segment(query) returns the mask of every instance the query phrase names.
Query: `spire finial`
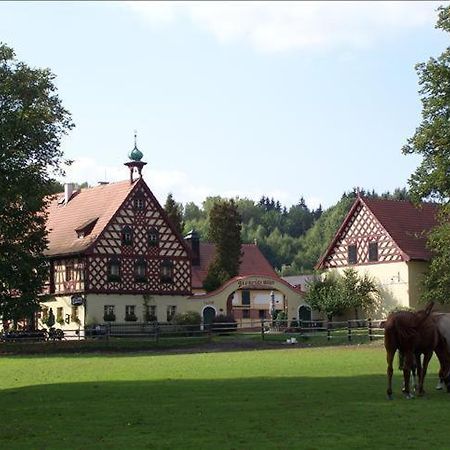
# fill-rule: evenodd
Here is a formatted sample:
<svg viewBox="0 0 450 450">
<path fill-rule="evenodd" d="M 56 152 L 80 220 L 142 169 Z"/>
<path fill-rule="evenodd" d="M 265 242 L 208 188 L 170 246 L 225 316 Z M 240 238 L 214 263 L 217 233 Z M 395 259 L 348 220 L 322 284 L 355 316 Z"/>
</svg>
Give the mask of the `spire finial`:
<svg viewBox="0 0 450 450">
<path fill-rule="evenodd" d="M 124 164 L 129 167 L 130 171 L 130 182 L 133 183 L 133 173 L 136 169 L 141 179 L 142 175 L 142 168 L 147 164 L 141 161 L 143 154 L 137 147 L 137 130 L 134 130 L 134 148 L 130 152 L 128 156 L 130 161 Z"/>
</svg>

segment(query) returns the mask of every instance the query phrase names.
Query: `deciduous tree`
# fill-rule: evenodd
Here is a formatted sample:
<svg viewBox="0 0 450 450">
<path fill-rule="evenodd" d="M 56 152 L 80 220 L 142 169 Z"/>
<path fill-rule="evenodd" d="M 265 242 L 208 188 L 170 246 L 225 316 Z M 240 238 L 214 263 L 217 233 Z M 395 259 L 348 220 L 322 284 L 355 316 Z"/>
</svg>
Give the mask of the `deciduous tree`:
<svg viewBox="0 0 450 450">
<path fill-rule="evenodd" d="M 61 137 L 73 127 L 69 112 L 64 108 L 57 94 L 53 81 L 55 77 L 48 69 L 35 69 L 16 59 L 13 49 L 0 42 L 0 259 L 0 316 L 5 320 L 11 320 L 16 324 L 19 319 L 30 317 L 39 305 L 38 297 L 48 276 L 48 269 L 44 256 L 47 240 L 45 209 L 48 201 L 46 195 L 52 192 L 52 175 L 62 173 L 63 155 L 60 145 Z"/>
<path fill-rule="evenodd" d="M 437 300 L 443 303 L 450 303 L 450 286 L 448 272 L 450 265 L 450 113 L 450 46 L 437 58 L 431 58 L 425 63 L 420 63 L 415 67 L 418 72 L 422 105 L 422 121 L 414 134 L 403 148 L 404 154 L 417 154 L 421 156 L 422 160 L 419 166 L 410 178 L 409 182 L 413 199 L 418 202 L 424 199 L 435 200 L 440 204 L 440 210 L 438 216 L 438 226 L 429 234 L 428 245 L 433 255 L 429 270 L 424 282 L 425 288 L 423 300 Z M 436 28 L 450 33 L 450 6 L 440 7 Z"/>
<path fill-rule="evenodd" d="M 241 218 L 238 212 L 236 203 L 232 200 L 219 200 L 214 203 L 210 210 L 209 217 L 209 239 L 216 244 L 216 251 L 215 258 L 210 267 L 204 285 L 205 289 L 208 291 L 215 289 L 229 279 L 237 275 L 239 271 L 242 241 L 241 240 Z"/>
</svg>

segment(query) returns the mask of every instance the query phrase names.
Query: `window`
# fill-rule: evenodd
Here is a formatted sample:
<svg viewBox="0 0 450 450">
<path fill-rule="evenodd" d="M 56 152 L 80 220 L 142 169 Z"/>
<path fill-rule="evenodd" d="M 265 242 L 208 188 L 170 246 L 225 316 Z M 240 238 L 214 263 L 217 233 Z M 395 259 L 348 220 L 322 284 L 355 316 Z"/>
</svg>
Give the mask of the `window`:
<svg viewBox="0 0 450 450">
<path fill-rule="evenodd" d="M 148 232 L 148 244 L 151 246 L 158 246 L 159 242 L 159 233 L 157 229 L 153 228 L 151 228 Z"/>
<path fill-rule="evenodd" d="M 248 290 L 242 290 L 242 305 L 250 305 L 250 291 Z"/>
<path fill-rule="evenodd" d="M 172 282 L 173 280 L 173 263 L 169 260 L 166 259 L 162 261 L 160 268 L 160 277 L 162 282 Z"/>
<path fill-rule="evenodd" d="M 267 312 L 263 309 L 260 309 L 259 312 L 259 319 L 265 319 L 266 313 Z"/>
<path fill-rule="evenodd" d="M 62 323 L 64 319 L 63 316 L 63 307 L 57 307 L 57 313 L 56 320 L 58 323 Z"/>
<path fill-rule="evenodd" d="M 80 322 L 78 316 L 78 307 L 76 306 L 72 306 L 71 311 L 71 321 L 77 323 L 79 323 Z"/>
<path fill-rule="evenodd" d="M 350 245 L 348 245 L 348 263 L 351 264 L 356 264 L 357 260 L 357 246 L 354 244 Z"/>
<path fill-rule="evenodd" d="M 139 258 L 136 262 L 134 267 L 134 271 L 135 281 L 140 282 L 147 282 L 146 273 L 147 264 L 144 258 Z"/>
<path fill-rule="evenodd" d="M 73 263 L 66 263 L 65 268 L 65 277 L 66 281 L 72 281 L 74 278 L 74 268 Z"/>
<path fill-rule="evenodd" d="M 116 257 L 114 257 L 109 260 L 108 265 L 108 281 L 120 281 L 120 260 Z"/>
<path fill-rule="evenodd" d="M 170 306 L 167 306 L 167 322 L 170 322 L 176 314 L 176 306 L 172 305 L 168 305 Z"/>
<path fill-rule="evenodd" d="M 137 319 L 135 312 L 136 306 L 134 305 L 126 305 L 125 310 L 125 321 L 136 321 Z"/>
<path fill-rule="evenodd" d="M 369 261 L 378 261 L 378 242 L 370 242 L 369 245 Z"/>
<path fill-rule="evenodd" d="M 156 305 L 148 305 L 146 306 L 145 317 L 145 321 L 149 322 L 153 322 L 157 321 L 157 309 Z"/>
<path fill-rule="evenodd" d="M 104 318 L 103 316 L 104 321 L 114 321 L 116 320 L 115 313 L 115 306 L 113 305 L 104 305 Z"/>
<path fill-rule="evenodd" d="M 250 317 L 250 310 L 248 309 L 244 309 L 242 310 L 243 316 L 241 316 L 245 319 L 249 319 Z"/>
<path fill-rule="evenodd" d="M 139 195 L 134 198 L 134 208 L 138 210 L 143 210 L 145 207 L 145 201 L 143 196 L 141 195 Z"/>
<path fill-rule="evenodd" d="M 124 226 L 122 230 L 121 236 L 123 245 L 132 245 L 133 237 L 133 235 L 131 227 L 127 226 Z"/>
</svg>

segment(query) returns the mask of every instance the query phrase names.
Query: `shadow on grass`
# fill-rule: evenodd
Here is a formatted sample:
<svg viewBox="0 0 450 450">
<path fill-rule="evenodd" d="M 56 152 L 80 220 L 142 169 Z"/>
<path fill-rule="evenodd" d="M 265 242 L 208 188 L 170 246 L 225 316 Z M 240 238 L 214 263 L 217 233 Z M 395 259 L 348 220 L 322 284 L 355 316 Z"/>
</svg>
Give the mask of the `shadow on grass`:
<svg viewBox="0 0 450 450">
<path fill-rule="evenodd" d="M 385 377 L 381 375 L 315 378 L 311 377 L 231 379 L 215 380 L 180 380 L 95 382 L 41 385 L 10 389 L 0 391 L 0 448 L 17 449 L 267 449 L 311 449 L 434 448 L 448 448 L 448 438 L 442 427 L 447 416 L 450 398 L 447 394 L 431 391 L 425 398 L 406 401 L 398 393 L 395 401 L 390 402 L 385 399 Z"/>
</svg>

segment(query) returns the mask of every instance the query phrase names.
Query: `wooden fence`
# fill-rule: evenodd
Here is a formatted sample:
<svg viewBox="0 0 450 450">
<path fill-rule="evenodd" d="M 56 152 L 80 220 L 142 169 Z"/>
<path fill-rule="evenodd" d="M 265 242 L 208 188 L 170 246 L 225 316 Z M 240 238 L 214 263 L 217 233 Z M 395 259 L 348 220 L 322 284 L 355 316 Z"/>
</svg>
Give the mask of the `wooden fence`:
<svg viewBox="0 0 450 450">
<path fill-rule="evenodd" d="M 128 338 L 143 338 L 158 341 L 162 338 L 172 338 L 207 337 L 211 340 L 214 335 L 237 335 L 241 338 L 245 335 L 260 335 L 263 341 L 273 336 L 285 336 L 306 338 L 320 336 L 326 336 L 328 340 L 345 335 L 350 343 L 355 336 L 367 336 L 369 341 L 385 336 L 380 320 L 362 319 L 364 320 L 334 321 L 296 321 L 292 322 L 263 320 L 240 323 L 234 322 L 191 325 L 180 325 L 169 323 L 148 322 L 144 323 L 110 323 L 83 328 L 61 330 L 57 329 L 30 331 L 19 331 L 3 332 L 0 336 L 0 342 L 33 342 L 71 340 Z"/>
</svg>

